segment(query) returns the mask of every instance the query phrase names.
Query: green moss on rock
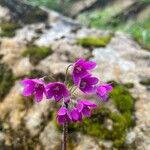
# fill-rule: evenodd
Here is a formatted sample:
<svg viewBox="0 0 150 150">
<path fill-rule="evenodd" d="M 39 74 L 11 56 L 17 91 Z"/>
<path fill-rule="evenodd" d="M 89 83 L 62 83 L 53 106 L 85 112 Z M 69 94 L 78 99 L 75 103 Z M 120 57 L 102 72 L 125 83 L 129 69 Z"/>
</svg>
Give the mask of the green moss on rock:
<svg viewBox="0 0 150 150">
<path fill-rule="evenodd" d="M 146 80 L 140 81 L 140 85 L 141 84 L 145 86 L 150 86 L 150 79 L 148 79 Z"/>
<path fill-rule="evenodd" d="M 114 112 L 111 111 L 107 105 L 103 105 L 99 108 L 93 111 L 92 116 L 89 118 L 85 118 L 82 123 L 83 124 L 78 123 L 74 123 L 70 124 L 69 129 L 70 132 L 79 131 L 85 134 L 87 134 L 91 136 L 97 137 L 104 140 L 109 140 L 113 142 L 113 147 L 118 148 L 116 149 L 121 149 L 124 147 L 126 134 L 129 128 L 133 126 L 134 124 L 133 112 L 134 108 L 134 99 L 131 95 L 130 93 L 124 85 L 119 84 L 115 82 L 115 85 L 113 90 L 111 94 L 110 95 L 110 99 L 111 97 L 113 103 L 118 111 Z M 111 125 L 111 128 L 107 127 Z"/>
<path fill-rule="evenodd" d="M 86 37 L 77 39 L 77 44 L 78 44 L 85 47 L 92 47 L 90 46 L 99 47 L 105 47 L 110 41 L 112 37 L 112 35 L 106 35 L 108 36 L 98 37 Z"/>
<path fill-rule="evenodd" d="M 110 140 L 113 142 L 113 146 L 117 148 L 119 148 L 123 147 L 125 140 L 125 138 L 126 132 L 129 126 L 129 124 L 127 124 L 126 119 L 124 116 L 118 113 L 113 113 L 106 107 L 102 107 L 93 112 L 92 116 L 90 118 L 86 118 L 84 119 L 82 124 L 71 124 L 69 128 L 70 133 L 71 132 L 75 131 L 79 131 L 85 134 L 87 134 L 91 136 L 97 137 L 104 140 Z M 109 129 L 106 124 L 106 122 L 109 118 L 110 121 L 112 121 L 112 129 Z"/>
<path fill-rule="evenodd" d="M 5 64 L 0 61 L 0 96 L 1 100 L 0 98 L 1 101 L 3 97 L 4 99 L 5 96 L 9 91 L 12 86 L 13 86 L 14 82 L 14 77 L 12 71 L 8 66 L 8 65 Z"/>
<path fill-rule="evenodd" d="M 35 64 L 34 65 L 38 64 L 38 62 L 46 57 L 51 54 L 52 54 L 52 49 L 49 47 L 39 47 L 35 45 L 28 45 L 28 46 L 24 51 L 22 55 L 23 56 L 29 56 L 31 63 Z"/>
<path fill-rule="evenodd" d="M 1 32 L 0 31 L 0 36 L 5 37 L 11 37 L 15 36 L 15 33 L 16 29 L 20 28 L 22 26 L 20 24 L 13 22 L 8 22 L 0 24 Z"/>
<path fill-rule="evenodd" d="M 130 93 L 127 89 L 128 88 L 126 88 L 122 85 L 117 85 L 113 90 L 110 95 L 111 98 L 116 107 L 121 113 L 130 112 L 133 110 L 134 106 L 134 99 Z"/>
<path fill-rule="evenodd" d="M 129 82 L 124 84 L 123 85 L 123 86 L 129 89 L 132 89 L 134 86 L 134 84 Z"/>
</svg>

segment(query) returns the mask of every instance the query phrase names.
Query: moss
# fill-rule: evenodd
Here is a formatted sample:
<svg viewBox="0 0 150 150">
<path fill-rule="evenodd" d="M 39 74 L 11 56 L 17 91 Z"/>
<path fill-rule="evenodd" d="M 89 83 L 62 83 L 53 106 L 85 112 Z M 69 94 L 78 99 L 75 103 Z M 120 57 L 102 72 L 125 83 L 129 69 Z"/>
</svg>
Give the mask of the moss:
<svg viewBox="0 0 150 150">
<path fill-rule="evenodd" d="M 37 8 L 39 7 L 33 7 L 29 10 L 31 11 L 25 12 L 27 13 L 23 16 L 22 17 L 23 22 L 29 24 L 27 23 L 31 24 L 29 23 L 43 22 L 47 20 L 48 16 L 47 12 L 42 10 L 42 9 Z"/>
<path fill-rule="evenodd" d="M 134 84 L 129 82 L 124 84 L 123 85 L 123 86 L 129 89 L 133 88 L 134 86 Z"/>
<path fill-rule="evenodd" d="M 28 46 L 24 51 L 22 55 L 23 56 L 29 56 L 31 63 L 35 64 L 34 65 L 38 64 L 38 62 L 46 57 L 51 54 L 52 54 L 52 49 L 49 47 L 40 47 L 33 45 L 28 45 Z"/>
<path fill-rule="evenodd" d="M 92 47 L 90 46 L 99 47 L 105 47 L 110 41 L 112 37 L 112 35 L 106 35 L 108 36 L 98 37 L 100 38 L 96 37 L 86 37 L 77 39 L 77 44 L 81 45 L 85 47 Z"/>
<path fill-rule="evenodd" d="M 117 85 L 113 90 L 110 95 L 111 98 L 113 102 L 117 108 L 121 113 L 130 112 L 133 110 L 134 106 L 134 99 L 130 93 L 125 87 L 121 85 Z"/>
<path fill-rule="evenodd" d="M 140 85 L 141 84 L 145 86 L 150 86 L 150 79 L 148 79 L 146 80 L 140 81 Z"/>
<path fill-rule="evenodd" d="M 107 140 L 111 140 L 113 142 L 113 146 L 117 148 L 120 148 L 124 146 L 126 132 L 129 127 L 130 123 L 129 125 L 126 121 L 126 118 L 122 115 L 118 113 L 112 113 L 108 108 L 103 106 L 103 107 L 100 108 L 93 112 L 92 116 L 89 118 L 85 118 L 81 124 L 80 123 L 72 124 L 69 127 L 69 132 L 79 131 L 85 134 L 87 134 L 91 136 L 97 137 L 101 139 Z M 111 120 L 112 122 L 112 130 L 108 129 L 106 124 L 105 123 L 107 119 Z"/>
<path fill-rule="evenodd" d="M 15 36 L 15 33 L 16 29 L 20 28 L 22 26 L 20 24 L 12 22 L 5 22 L 7 23 L 0 24 L 1 32 L 0 31 L 0 36 L 5 37 L 11 37 Z"/>
<path fill-rule="evenodd" d="M 129 128 L 134 126 L 133 109 L 134 111 L 134 99 L 131 95 L 130 93 L 125 86 L 120 84 L 116 82 L 112 82 L 116 84 L 114 84 L 114 88 L 110 96 L 118 112 L 112 112 L 107 106 L 103 105 L 99 108 L 93 111 L 92 116 L 89 118 L 85 118 L 82 123 L 73 123 L 69 125 L 69 132 L 71 133 L 77 131 L 79 131 L 85 134 L 89 134 L 88 135 L 100 138 L 100 139 L 109 140 L 113 142 L 113 147 L 120 149 L 124 148 L 124 146 L 126 134 Z M 112 123 L 108 124 L 112 126 L 112 129 L 108 128 L 107 122 L 108 120 Z"/>
<path fill-rule="evenodd" d="M 42 34 L 43 32 L 41 28 L 37 29 L 34 31 L 38 34 Z"/>
<path fill-rule="evenodd" d="M 13 86 L 14 82 L 14 77 L 12 71 L 8 66 L 8 65 L 5 64 L 0 61 L 0 97 L 1 99 L 4 98 L 4 97 L 9 91 L 12 86 Z"/>
</svg>

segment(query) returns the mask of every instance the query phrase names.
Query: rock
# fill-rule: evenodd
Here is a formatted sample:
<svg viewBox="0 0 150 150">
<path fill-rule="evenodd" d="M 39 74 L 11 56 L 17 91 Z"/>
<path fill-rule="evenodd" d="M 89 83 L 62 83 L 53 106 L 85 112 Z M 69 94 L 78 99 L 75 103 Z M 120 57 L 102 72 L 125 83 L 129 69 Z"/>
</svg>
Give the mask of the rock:
<svg viewBox="0 0 150 150">
<path fill-rule="evenodd" d="M 8 9 L 1 6 L 0 7 L 0 11 L 1 9 L 0 14 L 0 23 L 9 21 L 11 17 L 10 18 L 10 13 Z"/>
<path fill-rule="evenodd" d="M 18 109 L 18 110 L 22 110 L 24 107 L 23 101 L 22 100 L 21 91 L 21 87 L 19 83 L 16 83 L 14 87 L 10 90 L 9 94 L 7 95 L 2 103 L 0 103 L 0 118 L 1 120 L 5 119 L 5 118 L 7 114 L 11 115 L 11 113 L 9 112 L 11 112 Z"/>
<path fill-rule="evenodd" d="M 93 5 L 98 1 L 94 0 L 82 0 L 84 1 L 79 1 L 74 4 L 73 5 L 70 10 L 73 10 L 70 12 L 70 16 L 75 16 L 80 12 L 87 8 L 91 7 L 91 5 Z"/>
<path fill-rule="evenodd" d="M 54 124 L 54 122 L 49 122 L 42 133 L 41 133 L 39 138 L 40 138 L 41 141 L 44 146 L 44 149 L 47 150 L 55 150 L 53 149 L 57 150 L 61 149 L 61 136 L 59 132 L 57 130 Z"/>
<path fill-rule="evenodd" d="M 111 49 L 102 48 L 100 49 L 95 49 L 93 52 L 93 54 L 95 58 L 94 60 L 99 63 L 105 63 L 103 62 L 110 63 L 108 64 L 114 66 L 118 67 L 118 71 L 120 68 L 120 72 L 125 72 L 131 70 L 135 68 L 135 66 L 134 62 L 125 60 L 126 59 L 121 58 L 117 52 L 115 50 Z"/>
<path fill-rule="evenodd" d="M 46 21 L 48 17 L 47 13 L 43 10 L 40 8 L 29 5 L 27 5 L 24 1 L 16 0 L 11 1 L 7 0 L 1 0 L 0 4 L 1 3 L 4 6 L 8 8 L 11 12 L 11 16 L 15 21 L 18 20 L 24 23 L 30 23 L 39 22 Z"/>
<path fill-rule="evenodd" d="M 33 68 L 32 64 L 30 62 L 28 57 L 27 57 L 25 58 L 24 58 L 19 61 L 18 60 L 18 64 L 17 62 L 13 67 L 13 72 L 16 77 L 21 77 L 25 75 L 29 75 L 31 71 Z"/>
<path fill-rule="evenodd" d="M 77 39 L 90 36 L 94 36 L 98 37 L 110 35 L 112 32 L 83 27 L 73 20 L 61 15 L 56 12 L 44 9 L 47 15 L 46 22 L 32 21 L 28 25 L 24 23 L 21 28 L 16 30 L 16 35 L 12 38 L 0 37 L 0 52 L 3 56 L 1 59 L 12 68 L 16 82 L 4 99 L 1 98 L 0 107 L 0 117 L 2 130 L 0 133 L 0 146 L 8 147 L 11 149 L 18 146 L 18 140 L 25 139 L 20 145 L 24 143 L 29 150 L 31 145 L 36 149 L 40 149 L 42 144 L 45 150 L 61 149 L 61 134 L 55 126 L 54 118 L 52 121 L 52 112 L 55 111 L 56 106 L 50 101 L 48 101 L 44 98 L 40 104 L 33 103 L 33 98 L 23 98 L 21 95 L 22 87 L 19 83 L 18 78 L 25 77 L 30 74 L 31 70 L 38 70 L 42 74 L 53 76 L 53 81 L 57 80 L 58 75 L 63 81 L 66 67 L 77 59 L 83 57 L 88 59 L 95 60 L 97 64 L 97 68 L 93 71 L 95 76 L 100 77 L 100 82 L 114 80 L 120 83 L 133 83 L 134 87 L 130 91 L 136 99 L 134 113 L 136 119 L 135 126 L 130 129 L 126 137 L 126 141 L 127 149 L 148 150 L 150 149 L 150 116 L 149 118 L 150 110 L 150 104 L 149 100 L 150 94 L 148 88 L 141 84 L 140 82 L 150 77 L 150 53 L 141 48 L 132 38 L 124 33 L 118 32 L 113 34 L 110 42 L 103 48 L 99 47 L 90 49 L 77 44 Z M 79 133 L 76 133 L 72 138 L 72 144 L 75 150 L 92 150 L 107 149 L 105 150 L 115 149 L 112 141 L 106 141 L 93 137 Z M 38 46 L 47 46 L 52 48 L 53 52 L 52 54 L 39 61 L 39 63 L 35 65 L 31 64 L 28 57 L 22 57 L 22 54 L 29 44 L 34 44 Z M 10 19 L 14 19 L 15 16 L 9 16 L 10 10 L 4 7 L 0 6 L 0 21 L 4 19 L 7 21 Z M 108 130 L 112 130 L 112 121 L 108 119 L 105 123 Z M 77 91 L 78 97 L 87 98 L 86 96 L 81 95 L 81 92 Z M 97 100 L 98 99 L 90 94 L 91 99 Z M 108 105 L 113 111 L 114 109 L 110 102 Z M 22 147 L 18 149 L 25 149 Z M 25 7 L 23 11 L 27 8 Z"/>
<path fill-rule="evenodd" d="M 63 73 L 64 75 L 65 71 L 65 68 L 70 64 L 67 62 L 63 61 L 64 57 L 56 54 L 55 52 L 54 54 L 53 54 L 50 56 L 49 56 L 45 59 L 41 61 L 37 67 L 37 69 L 39 69 L 48 74 L 51 74 L 51 72 L 54 76 L 54 74 Z"/>
<path fill-rule="evenodd" d="M 20 60 L 20 56 L 23 51 L 25 47 L 25 43 L 24 42 L 19 40 L 18 38 L 18 40 L 9 38 L 3 38 L 1 41 L 0 50 L 0 54 L 4 55 L 3 56 L 3 61 L 5 62 L 13 68 L 14 64 L 18 63 L 18 60 Z"/>
<path fill-rule="evenodd" d="M 126 143 L 129 144 L 133 143 L 135 141 L 136 137 L 136 136 L 135 132 L 131 132 L 133 131 L 129 132 L 128 133 L 126 137 Z"/>
<path fill-rule="evenodd" d="M 52 107 L 51 109 L 50 104 L 52 103 L 48 102 L 46 99 L 44 100 L 39 104 L 34 104 L 28 111 L 24 119 L 25 119 L 25 124 L 31 135 L 31 136 L 35 136 L 39 134 L 42 128 L 42 122 L 45 126 L 47 120 L 46 118 L 48 117 L 49 113 L 53 113 L 51 111 Z"/>
<path fill-rule="evenodd" d="M 112 146 L 112 143 L 108 141 L 105 141 L 105 142 L 96 138 L 94 138 L 80 134 L 81 133 L 76 133 L 73 138 L 73 139 L 72 143 L 75 149 L 78 150 L 98 150 L 105 149 L 110 150 Z"/>
</svg>

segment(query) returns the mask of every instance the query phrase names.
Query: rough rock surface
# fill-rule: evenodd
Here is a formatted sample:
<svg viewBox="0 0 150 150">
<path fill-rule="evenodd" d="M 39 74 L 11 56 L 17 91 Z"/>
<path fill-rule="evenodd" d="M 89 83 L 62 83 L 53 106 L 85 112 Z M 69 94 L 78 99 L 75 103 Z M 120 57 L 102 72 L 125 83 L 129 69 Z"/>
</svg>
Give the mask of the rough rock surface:
<svg viewBox="0 0 150 150">
<path fill-rule="evenodd" d="M 30 71 L 34 69 L 42 71 L 46 74 L 63 74 L 65 71 L 65 67 L 78 58 L 82 57 L 89 58 L 89 52 L 90 54 L 90 59 L 97 61 L 98 66 L 94 72 L 96 76 L 100 77 L 102 81 L 116 80 L 122 83 L 131 82 L 135 85 L 131 92 L 136 99 L 135 108 L 136 126 L 130 131 L 129 131 L 126 137 L 126 142 L 131 145 L 135 143 L 137 150 L 150 150 L 150 116 L 149 118 L 150 110 L 150 91 L 144 86 L 140 84 L 141 80 L 150 78 L 150 54 L 148 51 L 144 50 L 129 36 L 123 33 L 115 33 L 109 44 L 103 48 L 92 48 L 92 50 L 81 46 L 76 43 L 77 38 L 88 36 L 99 36 L 108 35 L 109 31 L 98 30 L 94 29 L 89 29 L 85 27 L 81 27 L 78 23 L 70 19 L 60 15 L 52 11 L 47 11 L 48 19 L 46 23 L 33 23 L 29 25 L 25 25 L 16 31 L 16 35 L 12 38 L 0 37 L 0 54 L 4 55 L 2 61 L 8 64 L 10 68 L 12 68 L 14 75 L 18 78 L 29 75 Z M 56 129 L 54 121 L 51 121 L 49 116 L 52 115 L 53 103 L 44 100 L 42 103 L 38 104 L 33 103 L 33 100 L 24 99 L 21 95 L 21 87 L 17 79 L 15 84 L 5 98 L 0 103 L 0 120 L 2 129 L 0 132 L 0 147 L 5 148 L 3 149 L 12 148 L 17 149 L 15 142 L 21 141 L 23 144 L 22 137 L 17 136 L 14 142 L 11 136 L 19 130 L 21 130 L 24 134 L 26 133 L 30 134 L 24 137 L 26 139 L 30 138 L 36 141 L 37 139 L 41 142 L 35 145 L 34 149 L 42 149 L 49 150 L 60 149 L 61 139 L 60 132 Z M 108 141 L 95 140 L 95 138 L 77 133 L 74 143 L 76 150 L 97 150 L 105 148 L 106 150 L 112 149 L 112 144 Z M 48 56 L 42 60 L 35 66 L 31 64 L 28 57 L 22 57 L 22 53 L 29 42 L 33 42 L 36 46 L 49 46 L 54 50 L 53 54 Z M 4 18 L 8 21 L 10 17 L 8 11 L 0 7 L 0 23 Z M 36 31 L 40 29 L 40 33 Z M 24 148 L 20 147 L 18 148 L 22 149 Z M 31 144 L 29 140 L 29 145 Z"/>
</svg>

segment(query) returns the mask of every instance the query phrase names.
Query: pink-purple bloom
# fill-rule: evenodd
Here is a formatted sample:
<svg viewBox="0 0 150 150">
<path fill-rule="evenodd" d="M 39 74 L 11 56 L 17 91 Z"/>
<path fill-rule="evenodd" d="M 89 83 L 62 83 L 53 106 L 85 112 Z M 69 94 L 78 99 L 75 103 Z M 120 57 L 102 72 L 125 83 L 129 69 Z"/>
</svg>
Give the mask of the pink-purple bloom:
<svg viewBox="0 0 150 150">
<path fill-rule="evenodd" d="M 78 84 L 80 79 L 86 75 L 89 74 L 88 70 L 91 70 L 95 68 L 96 67 L 96 63 L 92 61 L 86 61 L 86 60 L 82 58 L 78 60 L 74 63 L 72 73 L 71 72 L 73 79 L 74 83 L 77 85 Z"/>
<path fill-rule="evenodd" d="M 57 117 L 58 123 L 62 125 L 63 124 L 66 122 L 67 122 L 71 121 L 71 117 L 69 112 L 67 108 L 63 106 L 59 109 L 59 110 L 57 114 Z"/>
<path fill-rule="evenodd" d="M 96 85 L 99 81 L 98 78 L 94 77 L 93 77 L 89 74 L 87 75 L 82 78 L 81 79 L 78 86 L 79 86 L 79 89 L 83 92 L 87 94 L 88 93 L 94 93 L 96 90 Z"/>
<path fill-rule="evenodd" d="M 65 84 L 60 82 L 56 82 L 52 83 L 49 83 L 46 87 L 47 94 L 47 98 L 49 99 L 53 97 L 54 97 L 56 101 L 60 101 L 62 98 L 66 98 L 65 99 L 67 102 L 69 100 L 68 96 L 69 98 L 70 94 Z"/>
<path fill-rule="evenodd" d="M 110 84 L 101 84 L 103 85 L 99 85 L 97 88 L 96 94 L 97 94 L 99 98 L 103 101 L 107 101 L 108 99 L 108 93 L 112 91 L 112 85 Z"/>
<path fill-rule="evenodd" d="M 74 107 L 74 109 L 73 107 L 70 113 L 71 117 L 73 122 L 80 121 L 82 120 L 82 116 L 81 113 L 79 113 L 78 109 Z"/>
<path fill-rule="evenodd" d="M 36 102 L 40 102 L 42 100 L 43 96 L 46 92 L 45 88 L 45 84 L 42 79 L 25 79 L 21 81 L 21 83 L 24 87 L 24 89 L 22 93 L 24 96 L 29 96 L 34 95 L 35 97 Z"/>
<path fill-rule="evenodd" d="M 73 122 L 82 121 L 83 116 L 88 117 L 92 116 L 91 115 L 91 111 L 98 106 L 93 102 L 89 100 L 83 99 L 85 100 L 78 100 L 76 105 L 72 105 L 75 103 L 71 103 L 72 99 L 75 95 L 75 93 L 74 93 L 77 88 L 81 90 L 83 93 L 88 94 L 97 94 L 99 98 L 103 101 L 107 101 L 108 99 L 108 93 L 112 91 L 112 85 L 110 84 L 98 84 L 99 80 L 99 79 L 93 76 L 90 72 L 90 71 L 96 67 L 96 63 L 92 61 L 86 61 L 85 59 L 81 58 L 74 63 L 72 68 L 71 75 L 73 80 L 72 87 L 69 85 L 72 85 L 68 82 L 67 77 L 65 78 L 65 82 L 64 83 L 60 82 L 51 82 L 47 84 L 44 83 L 44 78 L 36 79 L 25 79 L 21 81 L 21 83 L 24 87 L 23 93 L 21 93 L 25 96 L 29 96 L 34 95 L 35 97 L 36 102 L 40 102 L 43 98 L 44 94 L 48 100 L 49 99 L 54 98 L 55 101 L 58 102 L 62 100 L 62 105 L 57 114 L 57 119 L 59 124 L 63 125 L 66 122 Z M 69 69 L 68 68 L 73 65 L 69 65 L 67 69 L 66 70 L 66 77 L 68 74 Z"/>
<path fill-rule="evenodd" d="M 87 117 L 90 117 L 91 115 L 91 109 L 93 109 L 97 107 L 98 106 L 94 103 L 88 100 L 79 100 L 77 106 L 77 108 L 79 112 L 80 113 Z"/>
</svg>

